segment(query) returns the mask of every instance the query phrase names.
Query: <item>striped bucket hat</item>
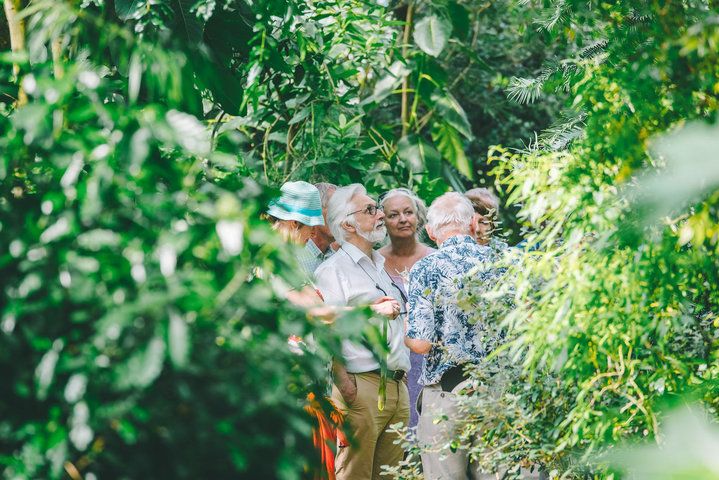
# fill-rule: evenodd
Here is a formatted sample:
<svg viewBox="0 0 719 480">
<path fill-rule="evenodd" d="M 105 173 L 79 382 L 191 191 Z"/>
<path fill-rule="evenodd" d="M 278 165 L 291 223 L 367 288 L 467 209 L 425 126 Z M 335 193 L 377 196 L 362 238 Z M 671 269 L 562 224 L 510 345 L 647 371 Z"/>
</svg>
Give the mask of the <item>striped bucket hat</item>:
<svg viewBox="0 0 719 480">
<path fill-rule="evenodd" d="M 270 203 L 267 213 L 277 218 L 284 220 L 295 220 L 308 226 L 324 225 L 324 221 L 321 208 L 321 201 L 318 189 L 313 185 L 304 181 L 298 181 L 296 182 L 286 182 L 280 189 L 281 195 Z"/>
</svg>

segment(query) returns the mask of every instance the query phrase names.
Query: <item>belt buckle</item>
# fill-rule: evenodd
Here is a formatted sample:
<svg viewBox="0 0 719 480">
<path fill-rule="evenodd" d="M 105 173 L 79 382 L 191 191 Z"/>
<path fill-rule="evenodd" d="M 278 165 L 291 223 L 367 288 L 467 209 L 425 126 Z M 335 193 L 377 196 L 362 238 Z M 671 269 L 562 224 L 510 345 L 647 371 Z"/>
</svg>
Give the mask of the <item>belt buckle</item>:
<svg viewBox="0 0 719 480">
<path fill-rule="evenodd" d="M 396 370 L 392 372 L 393 374 L 392 376 L 393 380 L 397 381 L 401 381 L 403 378 L 405 374 L 406 373 L 402 370 Z"/>
</svg>

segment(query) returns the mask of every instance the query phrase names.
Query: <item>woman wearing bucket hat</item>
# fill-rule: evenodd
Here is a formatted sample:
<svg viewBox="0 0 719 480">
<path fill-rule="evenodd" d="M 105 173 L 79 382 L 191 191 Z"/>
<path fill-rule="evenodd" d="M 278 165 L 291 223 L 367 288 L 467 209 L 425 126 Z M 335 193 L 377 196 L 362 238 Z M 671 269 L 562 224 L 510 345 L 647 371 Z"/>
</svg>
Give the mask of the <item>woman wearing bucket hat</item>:
<svg viewBox="0 0 719 480">
<path fill-rule="evenodd" d="M 302 181 L 284 183 L 280 189 L 281 195 L 270 203 L 267 213 L 274 229 L 280 232 L 286 240 L 296 244 L 304 245 L 310 237 L 313 227 L 324 225 L 324 219 L 322 214 L 320 194 L 318 189 L 310 183 Z"/>
<path fill-rule="evenodd" d="M 310 238 L 315 227 L 324 225 L 324 221 L 319 190 L 312 184 L 302 181 L 284 183 L 280 189 L 281 195 L 270 203 L 267 213 L 273 229 L 281 233 L 286 241 L 299 245 L 305 245 Z M 306 410 L 315 417 L 318 423 L 313 432 L 314 443 L 320 452 L 325 471 L 315 473 L 316 478 L 335 480 L 334 458 L 334 450 L 328 445 L 335 443 L 339 428 L 342 424 L 342 416 L 340 411 L 335 409 L 327 415 L 315 395 L 309 394 Z M 298 306 L 308 308 L 308 316 L 318 318 L 327 323 L 333 322 L 341 311 L 349 309 L 353 307 L 326 306 L 315 289 L 307 285 L 300 290 L 287 290 L 286 295 L 288 300 Z M 394 317 L 399 310 L 394 299 L 390 297 L 382 297 L 369 306 L 375 313 Z M 302 339 L 293 336 L 288 340 L 296 349 L 302 343 Z M 302 265 L 301 254 L 298 260 Z M 313 272 L 307 271 L 310 277 Z"/>
<path fill-rule="evenodd" d="M 324 225 L 319 190 L 312 184 L 302 181 L 284 183 L 280 189 L 281 195 L 270 203 L 267 213 L 273 229 L 279 232 L 287 242 L 304 246 L 312 234 L 314 227 Z M 334 453 L 328 445 L 336 441 L 337 428 L 342 424 L 342 415 L 336 408 L 327 413 L 313 393 L 309 393 L 305 410 L 316 419 L 317 423 L 313 430 L 313 441 L 320 454 L 324 471 L 315 471 L 315 478 L 320 479 L 325 478 L 334 479 Z M 287 292 L 288 301 L 302 307 L 314 307 L 313 310 L 327 308 L 317 307 L 323 303 L 321 298 L 313 288 L 306 286 L 299 290 L 291 290 Z M 301 352 L 300 344 L 304 344 L 301 338 L 292 335 L 288 340 L 291 349 Z M 328 311 L 324 314 L 334 314 Z"/>
</svg>

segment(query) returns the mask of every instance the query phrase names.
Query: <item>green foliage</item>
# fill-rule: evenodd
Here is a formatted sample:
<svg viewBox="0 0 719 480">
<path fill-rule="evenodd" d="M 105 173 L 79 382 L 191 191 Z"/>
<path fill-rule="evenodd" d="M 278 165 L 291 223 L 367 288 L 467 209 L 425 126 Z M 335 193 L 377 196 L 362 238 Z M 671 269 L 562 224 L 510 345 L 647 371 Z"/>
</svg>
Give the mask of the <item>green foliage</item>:
<svg viewBox="0 0 719 480">
<path fill-rule="evenodd" d="M 558 382 L 549 389 L 536 389 L 538 398 L 553 398 L 562 413 L 561 422 L 538 437 L 528 452 L 544 453 L 549 464 L 569 476 L 577 454 L 585 464 L 599 451 L 620 440 L 656 438 L 662 410 L 685 396 L 704 400 L 715 418 L 719 399 L 716 390 L 719 336 L 714 319 L 717 311 L 716 216 L 717 184 L 711 180 L 717 163 L 716 151 L 700 147 L 710 141 L 708 134 L 700 140 L 672 137 L 672 150 L 663 149 L 659 155 L 646 155 L 654 134 L 670 129 L 682 119 L 712 118 L 717 109 L 716 54 L 698 47 L 716 37 L 717 31 L 709 9 L 687 4 L 661 8 L 648 1 L 643 7 L 656 13 L 644 18 L 641 28 L 626 28 L 629 14 L 623 7 L 603 6 L 590 17 L 580 3 L 563 5 L 578 24 L 593 27 L 592 36 L 611 38 L 606 48 L 607 61 L 581 63 L 584 73 L 571 81 L 574 109 L 587 112 L 585 132 L 566 153 L 537 153 L 520 156 L 497 150 L 495 171 L 510 193 L 510 201 L 523 204 L 519 217 L 539 231 L 528 242 L 541 245 L 529 269 L 517 268 L 515 303 L 522 306 L 507 316 L 504 323 L 514 331 L 513 347 L 531 373 L 552 372 Z M 540 424 L 558 418 L 540 402 L 525 404 L 540 416 Z M 638 180 L 657 171 L 666 171 L 663 182 Z M 640 207 L 647 198 L 658 199 L 661 210 Z M 697 225 L 698 234 L 693 231 L 682 239 L 679 233 L 687 225 Z M 699 171 L 693 162 L 705 162 L 713 168 Z M 675 77 L 691 65 L 693 74 Z M 698 190 L 700 176 L 710 180 Z M 595 476 L 602 469 L 592 466 Z"/>
<path fill-rule="evenodd" d="M 94 475 L 101 478 L 191 478 L 234 475 L 244 478 L 300 478 L 320 461 L 310 438 L 314 421 L 304 410 L 306 394 L 313 392 L 322 399 L 326 360 L 339 343 L 328 327 L 308 322 L 304 312 L 285 302 L 280 284 L 297 287 L 301 281 L 292 253 L 258 216 L 273 194 L 237 169 L 236 152 L 243 138 L 228 131 L 212 139 L 206 125 L 192 113 L 193 76 L 185 73 L 193 57 L 175 38 L 144 29 L 139 37 L 121 23 L 66 4 L 37 2 L 30 18 L 30 38 L 40 46 L 51 35 L 67 39 L 62 78 L 53 78 L 51 60 L 36 60 L 22 82 L 32 101 L 1 119 L 0 202 L 1 333 L 0 364 L 4 372 L 0 396 L 0 458 L 4 478 L 61 478 Z M 288 335 L 314 336 L 316 349 L 295 355 L 286 345 Z M 340 322 L 337 327 L 345 337 L 354 330 Z M 274 275 L 256 275 L 255 268 Z M 115 52 L 111 59 L 100 52 Z"/>
<path fill-rule="evenodd" d="M 719 99 L 717 2 L 607 4 L 591 2 L 415 2 L 384 7 L 344 0 L 300 1 L 185 0 L 57 2 L 39 0 L 22 13 L 28 25 L 27 51 L 0 55 L 0 266 L 1 270 L 0 365 L 8 374 L 0 389 L 0 458 L 7 478 L 60 478 L 70 476 L 181 478 L 236 475 L 248 478 L 298 478 L 309 475 L 318 458 L 310 440 L 313 421 L 303 408 L 309 391 L 320 397 L 325 358 L 339 347 L 337 338 L 358 333 L 357 320 L 317 326 L 283 299 L 282 286 L 301 284 L 292 253 L 258 217 L 278 184 L 289 179 L 366 183 L 372 191 L 407 184 L 429 199 L 474 177 L 481 184 L 492 166 L 506 204 L 517 204 L 530 247 L 497 292 L 475 284 L 470 302 L 481 306 L 476 319 L 506 334 L 506 344 L 474 372 L 482 387 L 463 401 L 464 431 L 445 447 L 467 445 L 486 468 L 529 461 L 563 477 L 604 476 L 603 452 L 619 441 L 638 443 L 659 439 L 664 409 L 689 397 L 701 401 L 712 420 L 717 417 L 717 256 L 719 228 L 715 128 Z M 297 356 L 286 347 L 287 335 L 314 336 L 316 347 Z M 17 62 L 30 104 L 13 109 L 18 84 L 10 65 Z M 420 474 L 410 460 L 392 473 L 411 479 Z M 521 154 L 510 151 L 549 125 Z M 505 145 L 490 152 L 490 166 L 478 161 L 493 142 Z M 534 104 L 513 106 L 506 95 Z"/>
<path fill-rule="evenodd" d="M 543 466 L 553 476 L 564 478 L 609 478 L 607 453 L 617 444 L 673 443 L 660 435 L 667 409 L 690 400 L 700 401 L 711 424 L 719 421 L 719 336 L 717 284 L 719 236 L 716 130 L 715 121 L 719 104 L 717 49 L 707 48 L 718 43 L 715 2 L 613 4 L 560 1 L 549 3 L 548 15 L 538 17 L 543 30 L 567 38 L 567 43 L 597 46 L 579 54 L 559 68 L 548 66 L 541 92 L 557 89 L 570 92 L 566 126 L 556 124 L 538 147 L 519 154 L 497 147 L 489 155 L 508 202 L 521 205 L 518 217 L 529 232 L 523 262 L 509 266 L 506 282 L 495 292 L 478 283 L 472 288 L 489 302 L 509 293 L 517 308 L 489 315 L 506 330 L 506 344 L 474 372 L 484 386 L 463 400 L 462 430 L 453 441 L 470 448 L 474 458 L 490 470 L 530 461 Z M 487 323 L 488 316 L 478 312 L 476 320 Z"/>
<path fill-rule="evenodd" d="M 431 197 L 448 188 L 439 181 L 444 172 L 442 161 L 451 163 L 464 175 L 472 177 L 471 164 L 464 152 L 466 145 L 458 137 L 472 138 L 471 127 L 463 109 L 446 88 L 447 74 L 430 58 L 440 54 L 451 37 L 456 8 L 425 4 L 390 11 L 378 5 L 335 0 L 310 3 L 298 2 L 287 5 L 283 13 L 275 11 L 274 16 L 254 15 L 257 9 L 271 8 L 261 3 L 248 15 L 239 2 L 229 2 L 223 7 L 222 22 L 241 32 L 228 43 L 227 36 L 222 35 L 222 47 L 213 40 L 210 45 L 225 52 L 222 61 L 244 84 L 244 99 L 240 110 L 212 110 L 207 114 L 223 124 L 219 131 L 237 130 L 248 137 L 242 157 L 250 170 L 261 171 L 265 181 L 273 184 L 292 179 L 326 180 L 340 184 L 363 182 L 372 190 L 382 190 L 398 185 L 413 185 Z M 215 34 L 209 21 L 205 36 L 212 39 Z M 415 32 L 407 44 L 403 40 L 409 31 Z M 442 133 L 436 138 L 429 133 L 435 128 Z M 421 18 L 411 16 L 415 9 L 422 14 Z"/>
<path fill-rule="evenodd" d="M 532 77 L 541 71 L 545 62 L 557 63 L 571 53 L 571 49 L 566 43 L 550 37 L 534 28 L 534 11 L 513 1 L 468 1 L 460 3 L 448 2 L 447 7 L 453 26 L 453 37 L 439 57 L 433 71 L 441 68 L 447 75 L 446 90 L 461 103 L 471 127 L 472 137 L 457 138 L 453 135 L 437 135 L 442 126 L 433 125 L 431 131 L 436 145 L 445 158 L 457 158 L 451 165 L 463 172 L 464 158 L 472 172 L 472 181 L 457 175 L 457 191 L 477 185 L 493 188 L 495 178 L 489 174 L 491 166 L 486 162 L 488 147 L 499 144 L 511 149 L 524 149 L 535 142 L 535 134 L 550 126 L 558 117 L 564 93 L 530 105 L 519 105 L 509 99 L 507 90 L 513 77 Z M 500 190 L 501 208 L 501 232 L 513 244 L 523 239 L 515 217 L 516 211 Z M 461 142 L 465 147 L 461 150 L 455 147 L 454 154 L 446 146 Z"/>
</svg>

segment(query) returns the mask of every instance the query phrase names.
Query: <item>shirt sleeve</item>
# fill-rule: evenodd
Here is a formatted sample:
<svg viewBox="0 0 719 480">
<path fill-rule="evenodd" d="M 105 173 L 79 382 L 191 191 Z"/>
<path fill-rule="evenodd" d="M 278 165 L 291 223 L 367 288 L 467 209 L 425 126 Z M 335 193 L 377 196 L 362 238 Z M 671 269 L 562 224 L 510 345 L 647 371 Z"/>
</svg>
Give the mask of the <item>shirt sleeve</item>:
<svg viewBox="0 0 719 480">
<path fill-rule="evenodd" d="M 342 283 L 340 276 L 340 270 L 330 265 L 322 264 L 315 272 L 315 285 L 320 294 L 327 305 L 336 306 L 342 306 L 347 304 L 347 299 L 345 293 L 342 288 Z"/>
<path fill-rule="evenodd" d="M 435 325 L 434 310 L 431 295 L 431 287 L 424 264 L 419 264 L 411 270 L 408 289 L 408 307 L 407 330 L 406 337 L 418 340 L 434 341 L 435 335 Z"/>
</svg>

